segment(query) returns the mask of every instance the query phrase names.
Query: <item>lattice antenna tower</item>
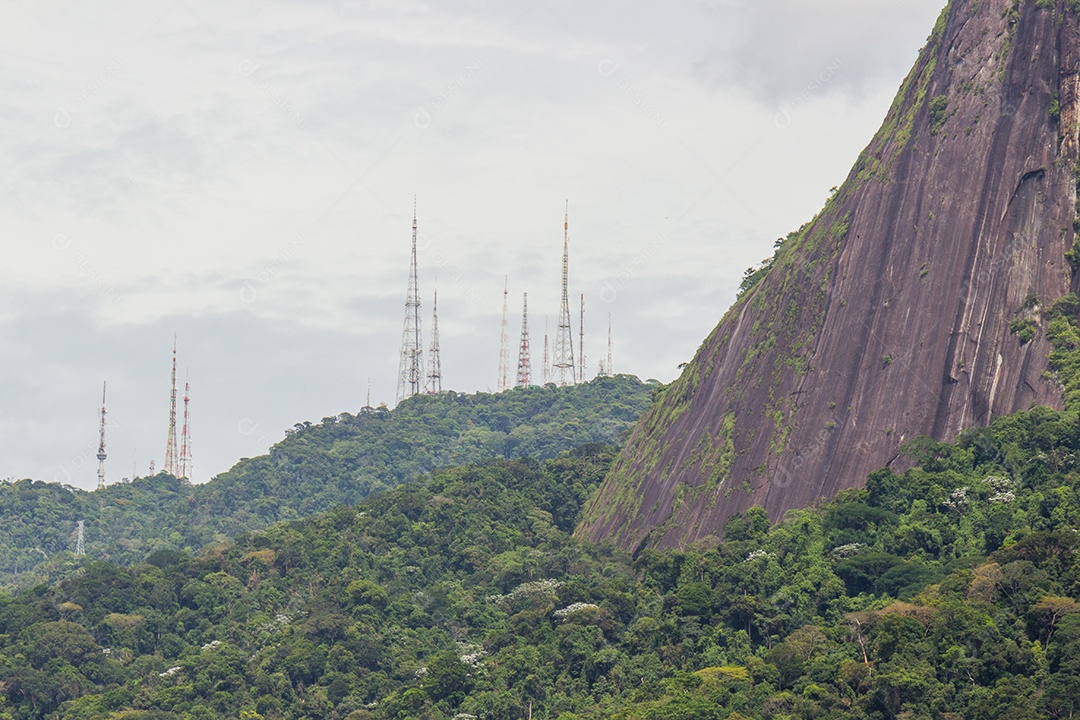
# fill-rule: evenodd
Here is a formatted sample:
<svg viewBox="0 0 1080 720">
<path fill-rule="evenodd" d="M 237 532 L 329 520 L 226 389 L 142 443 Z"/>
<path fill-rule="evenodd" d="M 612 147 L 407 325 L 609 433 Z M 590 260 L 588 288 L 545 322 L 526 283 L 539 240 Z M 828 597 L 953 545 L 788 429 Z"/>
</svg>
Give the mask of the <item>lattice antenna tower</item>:
<svg viewBox="0 0 1080 720">
<path fill-rule="evenodd" d="M 85 523 L 82 519 L 77 522 L 77 533 L 75 555 L 78 556 L 85 556 Z"/>
<path fill-rule="evenodd" d="M 497 389 L 500 393 L 510 388 L 510 363 L 508 319 L 508 276 L 504 280 L 504 297 L 502 321 L 500 345 L 500 355 L 499 360 Z"/>
<path fill-rule="evenodd" d="M 174 345 L 172 353 L 172 364 L 169 421 L 167 443 L 163 471 L 175 477 L 178 472 L 178 459 L 176 425 L 177 403 L 177 393 L 176 372 L 177 364 L 176 337 L 174 333 Z"/>
<path fill-rule="evenodd" d="M 561 292 L 561 305 L 557 332 L 554 344 L 553 372 L 556 383 L 560 386 L 575 383 L 575 369 L 572 332 L 568 296 L 568 200 L 564 219 L 564 243 L 562 259 Z"/>
<path fill-rule="evenodd" d="M 546 385 L 547 383 L 551 382 L 551 370 L 549 353 L 548 319 L 545 315 L 545 328 L 543 348 L 542 377 L 542 383 Z"/>
<path fill-rule="evenodd" d="M 366 403 L 361 409 L 361 413 L 370 413 L 374 412 L 375 408 L 371 404 L 371 380 L 369 376 L 368 381 L 367 390 Z"/>
<path fill-rule="evenodd" d="M 411 260 L 401 352 L 397 393 L 397 403 L 422 391 L 424 370 L 419 291 L 417 261 L 417 225 L 416 202 L 414 195 L 414 212 L 412 230 Z"/>
<path fill-rule="evenodd" d="M 586 357 L 584 349 L 585 325 L 585 309 L 584 292 L 580 296 L 579 342 L 578 348 L 579 360 L 578 381 L 584 383 L 586 380 Z"/>
<path fill-rule="evenodd" d="M 432 394 L 437 394 L 442 392 L 441 354 L 440 347 L 437 308 L 437 285 L 434 292 L 432 319 L 432 337 L 429 356 L 429 370 L 427 378 L 427 393 Z"/>
<path fill-rule="evenodd" d="M 179 467 L 179 473 L 178 477 L 181 479 L 190 479 L 193 470 L 192 453 L 189 419 L 190 388 L 188 378 L 185 376 L 185 387 L 183 401 L 183 423 L 181 437 L 181 443 Z"/>
<path fill-rule="evenodd" d="M 521 338 L 520 343 L 517 376 L 517 387 L 524 387 L 531 384 L 531 362 L 529 338 L 527 304 L 527 293 L 523 293 L 523 308 Z"/>
<path fill-rule="evenodd" d="M 106 425 L 106 383 L 103 381 L 103 390 L 102 405 L 100 413 L 99 446 L 97 453 L 97 457 L 99 464 L 97 473 L 98 481 L 97 486 L 99 490 L 105 487 L 105 471 L 106 449 L 105 443 Z"/>
<path fill-rule="evenodd" d="M 612 344 L 612 334 L 611 315 L 609 311 L 608 324 L 608 336 L 607 357 L 605 367 L 605 374 L 609 376 L 613 375 Z"/>
</svg>

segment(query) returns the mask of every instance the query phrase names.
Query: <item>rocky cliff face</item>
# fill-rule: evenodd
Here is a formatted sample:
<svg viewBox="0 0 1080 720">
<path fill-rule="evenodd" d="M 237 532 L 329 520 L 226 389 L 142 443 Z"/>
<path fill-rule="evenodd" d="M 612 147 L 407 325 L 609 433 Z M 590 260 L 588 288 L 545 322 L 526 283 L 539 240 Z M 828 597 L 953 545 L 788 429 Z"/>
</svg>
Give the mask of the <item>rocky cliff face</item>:
<svg viewBox="0 0 1080 720">
<path fill-rule="evenodd" d="M 1072 291 L 1077 186 L 1080 77 L 1080 3 L 1076 0 L 953 0 L 944 12 L 878 132 L 844 183 L 817 218 L 782 243 L 766 275 L 734 304 L 682 374 L 641 421 L 621 458 L 587 509 L 578 534 L 636 549 L 645 545 L 676 546 L 721 533 L 726 518 L 752 506 L 763 506 L 775 522 L 788 510 L 864 483 L 868 472 L 895 461 L 903 443 L 921 434 L 949 440 L 963 429 L 1036 404 L 1062 407 L 1062 385 L 1046 370 L 1049 352 L 1040 307 Z"/>
</svg>

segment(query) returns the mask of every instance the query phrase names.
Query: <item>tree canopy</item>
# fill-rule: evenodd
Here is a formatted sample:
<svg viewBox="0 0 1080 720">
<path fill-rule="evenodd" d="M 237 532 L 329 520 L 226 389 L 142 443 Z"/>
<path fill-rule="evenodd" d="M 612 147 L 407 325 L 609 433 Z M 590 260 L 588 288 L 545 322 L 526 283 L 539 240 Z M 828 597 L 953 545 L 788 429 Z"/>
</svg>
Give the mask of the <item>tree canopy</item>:
<svg viewBox="0 0 1080 720">
<path fill-rule="evenodd" d="M 221 542 L 284 520 L 293 520 L 358 502 L 369 494 L 421 477 L 435 469 L 501 458 L 532 457 L 542 460 L 587 443 L 619 443 L 646 407 L 658 385 L 620 374 L 569 387 L 526 387 L 500 393 L 417 395 L 392 410 L 377 407 L 325 418 L 319 423 L 298 423 L 265 455 L 239 461 L 232 469 L 199 486 L 162 474 L 89 492 L 62 485 L 28 480 L 0 484 L 0 586 L 56 580 L 80 565 L 74 554 L 78 520 L 84 522 L 88 556 L 124 563 L 137 562 L 162 549 L 196 552 L 208 543 Z"/>
<path fill-rule="evenodd" d="M 855 718 L 1049 718 L 1073 715 L 1080 700 L 1080 585 L 1076 532 L 1080 465 L 1080 415 L 1038 409 L 999 420 L 950 444 L 921 440 L 910 448 L 914 466 L 902 473 L 878 470 L 863 488 L 818 507 L 795 512 L 769 529 L 756 509 L 732 520 L 723 536 L 679 551 L 642 550 L 636 557 L 576 540 L 571 534 L 584 500 L 609 468 L 615 449 L 593 445 L 543 461 L 524 458 L 450 468 L 315 517 L 281 524 L 193 554 L 164 549 L 129 567 L 94 561 L 64 580 L 0 597 L 0 718 L 310 718 L 554 718 L 564 720 Z"/>
</svg>

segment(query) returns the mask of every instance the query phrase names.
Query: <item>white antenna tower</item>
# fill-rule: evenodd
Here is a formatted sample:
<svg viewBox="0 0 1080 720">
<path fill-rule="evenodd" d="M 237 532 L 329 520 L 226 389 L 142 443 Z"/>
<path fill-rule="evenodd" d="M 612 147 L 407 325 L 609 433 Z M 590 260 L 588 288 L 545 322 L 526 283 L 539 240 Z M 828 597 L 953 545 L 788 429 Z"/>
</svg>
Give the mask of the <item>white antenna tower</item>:
<svg viewBox="0 0 1080 720">
<path fill-rule="evenodd" d="M 77 534 L 75 556 L 85 556 L 85 524 L 83 520 L 79 520 L 77 523 Z"/>
<path fill-rule="evenodd" d="M 572 332 L 568 296 L 568 201 L 564 219 L 564 243 L 562 261 L 561 294 L 561 305 L 557 332 L 554 345 L 554 352 L 553 369 L 556 383 L 560 386 L 575 383 L 575 369 Z"/>
<path fill-rule="evenodd" d="M 432 337 L 429 354 L 430 367 L 427 379 L 427 393 L 432 394 L 438 394 L 442 392 L 441 356 L 437 308 L 437 282 L 434 294 L 432 321 Z"/>
<path fill-rule="evenodd" d="M 586 356 L 584 350 L 585 324 L 585 308 L 584 293 L 581 293 L 580 298 L 579 342 L 579 362 L 578 381 L 583 383 L 586 382 Z"/>
<path fill-rule="evenodd" d="M 508 307 L 508 277 L 504 277 L 504 298 L 499 360 L 497 390 L 501 392 L 510 388 L 509 355 Z"/>
<path fill-rule="evenodd" d="M 189 390 L 190 388 L 188 379 L 185 376 L 185 387 L 183 401 L 183 423 L 181 437 L 181 442 L 179 468 L 179 478 L 190 480 L 193 469 L 192 456 L 192 449 L 189 425 L 189 403 L 190 399 Z"/>
<path fill-rule="evenodd" d="M 366 403 L 361 409 L 361 413 L 369 413 L 374 412 L 375 408 L 371 404 L 371 381 L 369 376 L 368 381 Z"/>
<path fill-rule="evenodd" d="M 416 200 L 414 195 L 414 212 L 412 230 L 411 260 L 401 352 L 397 393 L 397 403 L 422 391 L 424 368 L 419 295 L 417 261 L 417 227 Z"/>
<path fill-rule="evenodd" d="M 172 367 L 170 401 L 169 422 L 167 444 L 163 469 L 168 474 L 176 477 L 178 473 L 178 460 L 176 426 L 177 395 L 176 378 L 177 357 L 176 352 L 176 337 L 174 333 L 174 344 L 172 356 Z"/>
<path fill-rule="evenodd" d="M 99 465 L 97 474 L 98 480 L 97 488 L 102 490 L 105 486 L 105 470 L 106 450 L 105 445 L 106 423 L 106 403 L 105 399 L 106 383 L 103 381 L 103 394 L 101 411 L 100 416 L 100 437 L 97 458 L 99 461 Z"/>
<path fill-rule="evenodd" d="M 609 376 L 613 375 L 612 346 L 612 335 L 611 314 L 609 311 L 608 335 L 608 339 L 607 358 L 605 366 L 605 374 Z"/>
<path fill-rule="evenodd" d="M 549 355 L 548 319 L 545 315 L 545 327 L 543 349 L 542 376 L 542 383 L 546 385 L 547 383 L 551 382 L 551 369 Z"/>
</svg>

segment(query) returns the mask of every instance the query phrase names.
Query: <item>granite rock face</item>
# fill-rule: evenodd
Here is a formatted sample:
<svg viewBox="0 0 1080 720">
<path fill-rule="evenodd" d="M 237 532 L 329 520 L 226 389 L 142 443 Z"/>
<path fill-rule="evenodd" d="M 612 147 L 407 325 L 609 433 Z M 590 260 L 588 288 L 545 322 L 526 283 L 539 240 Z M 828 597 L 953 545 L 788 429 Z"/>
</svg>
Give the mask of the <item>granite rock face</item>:
<svg viewBox="0 0 1080 720">
<path fill-rule="evenodd" d="M 720 534 L 727 517 L 761 505 L 775 522 L 787 511 L 864 484 L 869 471 L 897 462 L 902 443 L 922 434 L 949 441 L 961 430 L 1036 404 L 1062 407 L 1062 385 L 1046 370 L 1050 346 L 1041 328 L 1040 307 L 1076 289 L 1068 254 L 1074 246 L 1080 113 L 1080 17 L 1074 0 L 954 0 L 947 6 L 879 130 L 841 187 L 818 216 L 782 244 L 763 278 L 739 298 L 685 369 L 645 415 L 611 473 L 587 507 L 578 535 L 631 548 L 681 546 Z"/>
</svg>

